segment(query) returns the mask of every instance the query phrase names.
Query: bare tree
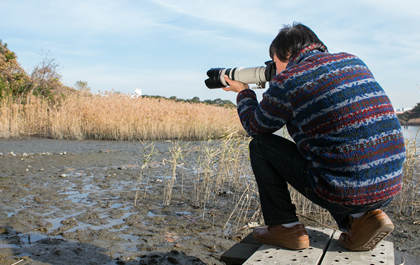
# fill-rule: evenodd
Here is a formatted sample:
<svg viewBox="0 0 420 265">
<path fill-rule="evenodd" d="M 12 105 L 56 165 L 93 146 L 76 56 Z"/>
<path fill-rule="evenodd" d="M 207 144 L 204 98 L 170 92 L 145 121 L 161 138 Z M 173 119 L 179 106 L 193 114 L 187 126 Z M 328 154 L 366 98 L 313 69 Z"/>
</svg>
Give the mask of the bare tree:
<svg viewBox="0 0 420 265">
<path fill-rule="evenodd" d="M 49 51 L 45 52 L 43 50 L 41 54 L 42 60 L 37 66 L 35 66 L 30 75 L 32 83 L 28 86 L 31 90 L 28 96 L 28 102 L 30 101 L 30 97 L 34 94 L 34 91 L 39 95 L 47 96 L 50 92 L 60 93 L 64 87 L 61 83 L 61 77 L 62 77 L 59 73 L 59 64 L 53 59 L 49 57 Z"/>
</svg>

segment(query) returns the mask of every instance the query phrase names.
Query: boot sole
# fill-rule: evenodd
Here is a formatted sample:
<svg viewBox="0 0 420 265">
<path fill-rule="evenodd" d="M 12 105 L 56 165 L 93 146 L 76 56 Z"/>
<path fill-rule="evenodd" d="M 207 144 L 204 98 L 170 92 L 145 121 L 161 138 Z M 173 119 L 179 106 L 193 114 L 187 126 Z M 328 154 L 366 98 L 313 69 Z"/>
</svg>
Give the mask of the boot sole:
<svg viewBox="0 0 420 265">
<path fill-rule="evenodd" d="M 354 251 L 368 251 L 373 249 L 384 239 L 394 230 L 394 225 L 392 224 L 388 224 L 377 228 L 375 232 L 374 230 L 373 236 L 369 238 L 367 242 L 365 242 L 365 237 L 361 237 L 352 244 L 351 245 L 341 241 L 340 239 L 340 242 L 346 249 Z"/>
</svg>

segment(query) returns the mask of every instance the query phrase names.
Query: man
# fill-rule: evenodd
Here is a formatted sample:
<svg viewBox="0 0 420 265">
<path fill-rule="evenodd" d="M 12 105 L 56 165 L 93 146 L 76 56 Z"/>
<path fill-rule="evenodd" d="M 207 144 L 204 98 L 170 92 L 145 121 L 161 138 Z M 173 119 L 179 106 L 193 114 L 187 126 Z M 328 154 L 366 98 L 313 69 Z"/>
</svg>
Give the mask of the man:
<svg viewBox="0 0 420 265">
<path fill-rule="evenodd" d="M 246 84 L 225 78 L 229 85 L 223 90 L 238 92 L 237 101 L 238 114 L 245 130 L 253 139 L 250 144 L 251 163 L 258 187 L 266 227 L 255 228 L 253 234 L 258 242 L 294 249 L 308 248 L 309 242 L 307 232 L 296 216 L 296 209 L 291 201 L 288 189 L 288 183 L 313 202 L 328 210 L 336 221 L 341 233 L 339 242 L 348 250 L 363 251 L 372 249 L 394 229 L 392 222 L 380 208 L 387 206 L 395 195 L 400 192 L 403 162 L 405 158 L 405 147 L 400 125 L 390 101 L 365 64 L 356 56 L 346 53 L 331 54 L 310 28 L 296 22 L 293 26 L 285 26 L 273 41 L 269 49 L 270 55 L 277 67 L 277 75 L 271 80 L 269 89 L 264 93 L 262 101 L 258 103 L 255 93 Z M 272 134 L 285 125 L 294 142 Z"/>
</svg>

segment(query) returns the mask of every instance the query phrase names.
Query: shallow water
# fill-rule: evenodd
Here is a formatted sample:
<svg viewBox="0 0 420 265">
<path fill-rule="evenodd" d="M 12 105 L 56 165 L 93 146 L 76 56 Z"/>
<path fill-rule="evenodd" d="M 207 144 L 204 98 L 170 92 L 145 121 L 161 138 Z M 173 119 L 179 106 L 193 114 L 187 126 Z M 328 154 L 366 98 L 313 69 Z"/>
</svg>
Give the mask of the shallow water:
<svg viewBox="0 0 420 265">
<path fill-rule="evenodd" d="M 420 143 L 420 126 L 406 126 L 408 127 L 403 127 L 403 135 L 405 139 L 416 140 L 417 143 Z"/>
</svg>

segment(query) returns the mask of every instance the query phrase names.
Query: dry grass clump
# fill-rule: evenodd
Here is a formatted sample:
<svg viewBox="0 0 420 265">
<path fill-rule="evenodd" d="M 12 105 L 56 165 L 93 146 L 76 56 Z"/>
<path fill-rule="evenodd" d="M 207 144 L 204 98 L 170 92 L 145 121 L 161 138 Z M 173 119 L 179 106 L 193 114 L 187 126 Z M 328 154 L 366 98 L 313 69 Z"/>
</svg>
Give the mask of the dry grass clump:
<svg viewBox="0 0 420 265">
<path fill-rule="evenodd" d="M 252 193 L 251 197 L 255 198 L 256 190 L 250 191 L 250 183 L 255 183 L 252 174 L 252 170 L 249 163 L 248 150 L 249 138 L 241 137 L 237 137 L 237 133 L 233 131 L 226 134 L 222 141 L 216 141 L 208 140 L 201 148 L 197 162 L 196 167 L 198 173 L 194 183 L 194 199 L 197 205 L 203 209 L 203 218 L 206 213 L 206 205 L 215 205 L 218 203 L 219 195 L 233 195 L 232 201 L 237 202 L 244 193 Z"/>
<path fill-rule="evenodd" d="M 228 128 L 233 128 L 240 131 L 241 127 L 235 109 L 231 109 L 197 103 L 176 102 L 171 100 L 142 97 L 138 98 L 129 98 L 123 95 L 112 93 L 106 93 L 105 96 L 96 95 L 86 96 L 72 95 L 58 104 L 51 106 L 41 99 L 34 97 L 28 105 L 18 104 L 9 99 L 5 99 L 0 102 L 0 137 L 4 138 L 37 135 L 59 139 L 80 139 L 117 140 L 153 140 L 176 139 L 182 140 L 203 139 L 210 135 L 215 138 L 221 137 Z"/>
<path fill-rule="evenodd" d="M 199 146 L 197 162 L 194 166 L 197 172 L 194 178 L 192 202 L 202 210 L 202 217 L 218 213 L 213 210 L 220 202 L 220 195 L 230 196 L 233 208 L 230 216 L 226 221 L 224 229 L 231 233 L 241 229 L 264 224 L 260 205 L 257 185 L 250 165 L 248 145 L 251 139 L 246 137 L 239 137 L 236 132 L 231 131 L 221 140 L 208 140 Z M 418 179 L 419 166 L 418 151 L 415 141 L 411 139 L 406 142 L 407 158 L 404 166 L 403 191 L 392 201 L 403 214 L 412 214 L 420 210 L 420 185 Z M 336 228 L 335 222 L 329 212 L 313 203 L 290 186 L 291 198 L 297 209 L 297 214 L 304 219 L 317 222 L 321 226 Z M 171 199 L 172 186 L 177 184 L 177 176 L 183 177 L 183 170 L 176 167 L 190 151 L 188 146 L 181 146 L 175 142 L 170 150 L 172 155 L 170 176 L 165 183 L 165 193 L 164 204 L 168 205 Z M 279 134 L 284 137 L 289 137 L 286 130 L 282 130 Z"/>
<path fill-rule="evenodd" d="M 420 154 L 417 141 L 418 135 L 417 135 L 405 140 L 406 152 L 406 160 L 404 163 L 403 173 L 402 190 L 393 203 L 398 205 L 399 214 L 407 214 L 411 215 L 417 213 L 415 212 L 420 212 L 420 188 L 419 177 L 420 167 L 419 158 Z"/>
<path fill-rule="evenodd" d="M 415 119 L 411 119 L 409 120 L 410 124 L 420 124 L 420 118 L 413 118 Z"/>
<path fill-rule="evenodd" d="M 184 187 L 193 189 L 191 200 L 202 212 L 201 217 L 216 215 L 215 209 L 219 209 L 221 200 L 224 196 L 228 196 L 231 201 L 232 211 L 224 226 L 225 232 L 232 233 L 241 229 L 264 224 L 263 218 L 260 206 L 259 195 L 257 186 L 250 163 L 248 146 L 251 138 L 241 136 L 235 131 L 230 131 L 220 140 L 209 139 L 200 145 L 199 149 L 192 150 L 187 144 L 183 146 L 176 141 L 170 149 L 171 157 L 168 161 L 171 165 L 164 183 L 163 205 L 170 205 L 173 196 L 180 196 L 179 194 L 171 194 L 175 184 L 182 186 L 176 190 L 181 191 L 181 198 L 184 189 L 183 184 L 184 173 L 183 165 L 185 161 L 184 157 L 193 151 L 198 158 L 193 166 L 195 173 L 192 187 Z M 322 224 L 330 224 L 332 219 L 328 212 L 308 200 L 294 189 L 290 188 L 292 199 L 297 207 L 298 214 L 302 216 L 310 216 Z M 277 134 L 288 137 L 286 130 L 283 130 Z"/>
</svg>

